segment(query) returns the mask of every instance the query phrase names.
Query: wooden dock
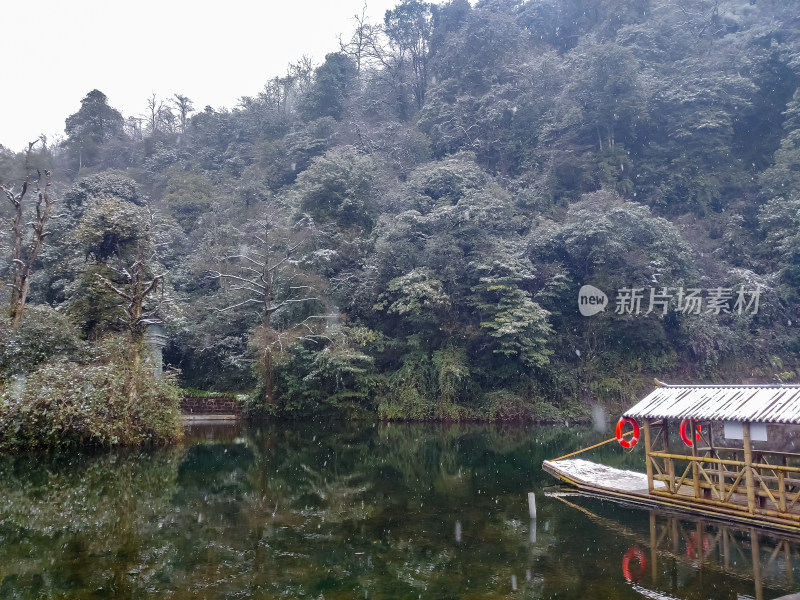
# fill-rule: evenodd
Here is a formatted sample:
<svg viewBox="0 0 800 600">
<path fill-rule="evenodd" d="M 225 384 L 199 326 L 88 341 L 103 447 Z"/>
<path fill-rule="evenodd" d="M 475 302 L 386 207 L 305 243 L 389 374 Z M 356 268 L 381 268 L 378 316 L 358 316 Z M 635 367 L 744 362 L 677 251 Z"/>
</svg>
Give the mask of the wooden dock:
<svg viewBox="0 0 800 600">
<path fill-rule="evenodd" d="M 582 459 L 566 459 L 558 461 L 543 461 L 543 469 L 563 482 L 580 490 L 596 494 L 613 496 L 650 505 L 659 505 L 658 500 L 653 498 L 648 492 L 648 482 L 646 474 L 614 468 Z M 658 482 L 660 487 L 664 487 L 664 483 Z"/>
<path fill-rule="evenodd" d="M 544 463 L 542 468 L 564 482 L 588 493 L 654 506 L 663 506 L 698 515 L 710 516 L 800 534 L 800 453 L 793 452 L 793 441 L 800 433 L 800 385 L 668 385 L 656 380 L 656 389 L 623 414 L 617 423 L 616 437 Z M 639 441 L 640 430 L 644 449 L 644 473 L 640 474 L 607 467 L 583 460 L 563 460 L 616 440 L 623 448 L 632 449 Z"/>
<path fill-rule="evenodd" d="M 742 493 L 732 494 L 729 498 L 727 507 L 696 497 L 694 487 L 691 483 L 680 485 L 677 490 L 670 492 L 665 482 L 653 480 L 653 490 L 648 490 L 648 478 L 646 474 L 614 468 L 582 459 L 566 459 L 557 461 L 544 461 L 542 466 L 544 470 L 568 485 L 589 494 L 635 504 L 668 508 L 696 515 L 726 519 L 773 529 L 795 533 L 800 532 L 800 506 L 777 518 L 775 514 L 749 514 L 747 494 Z"/>
</svg>

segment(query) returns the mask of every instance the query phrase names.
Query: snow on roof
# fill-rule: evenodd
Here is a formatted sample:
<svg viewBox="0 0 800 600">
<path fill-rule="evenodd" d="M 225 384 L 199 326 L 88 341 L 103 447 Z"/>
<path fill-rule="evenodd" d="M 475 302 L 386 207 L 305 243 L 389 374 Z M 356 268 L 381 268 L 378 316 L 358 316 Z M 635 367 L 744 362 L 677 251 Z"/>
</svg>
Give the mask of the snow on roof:
<svg viewBox="0 0 800 600">
<path fill-rule="evenodd" d="M 639 419 L 696 419 L 716 421 L 758 422 L 769 423 L 800 424 L 800 385 L 665 385 L 656 389 L 622 415 Z"/>
</svg>

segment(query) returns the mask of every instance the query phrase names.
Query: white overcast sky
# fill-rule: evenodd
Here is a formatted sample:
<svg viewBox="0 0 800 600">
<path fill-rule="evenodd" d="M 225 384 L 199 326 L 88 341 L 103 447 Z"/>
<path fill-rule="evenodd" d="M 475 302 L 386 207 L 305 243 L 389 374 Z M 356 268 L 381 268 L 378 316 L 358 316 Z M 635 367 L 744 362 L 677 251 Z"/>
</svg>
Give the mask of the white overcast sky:
<svg viewBox="0 0 800 600">
<path fill-rule="evenodd" d="M 285 74 L 288 64 L 307 54 L 318 65 L 327 53 L 338 50 L 338 35 L 349 38 L 355 26 L 354 16 L 362 11 L 364 0 L 261 0 L 227 0 L 210 2 L 177 0 L 39 0 L 33 3 L 16 0 L 4 5 L 0 45 L 0 144 L 19 151 L 40 134 L 63 135 L 65 118 L 79 109 L 81 99 L 95 87 L 107 95 L 110 104 L 127 116 L 143 114 L 150 94 L 166 99 L 178 93 L 188 96 L 198 111 L 206 106 L 234 108 L 241 96 L 255 96 L 272 76 Z M 385 11 L 397 5 L 400 0 L 367 0 L 367 13 L 372 23 L 382 22 Z"/>
</svg>

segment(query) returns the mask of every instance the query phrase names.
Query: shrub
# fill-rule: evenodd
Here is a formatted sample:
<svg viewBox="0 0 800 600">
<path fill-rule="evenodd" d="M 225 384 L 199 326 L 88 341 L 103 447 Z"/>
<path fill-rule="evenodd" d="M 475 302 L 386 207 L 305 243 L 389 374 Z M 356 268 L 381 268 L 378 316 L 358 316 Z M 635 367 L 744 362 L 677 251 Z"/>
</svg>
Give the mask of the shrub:
<svg viewBox="0 0 800 600">
<path fill-rule="evenodd" d="M 56 356 L 68 356 L 75 359 L 85 350 L 85 346 L 79 339 L 77 330 L 69 322 L 65 316 L 45 305 L 27 305 L 19 329 L 13 330 L 10 326 L 10 319 L 4 316 L 0 320 L 0 383 L 9 379 L 15 374 L 33 371 L 42 363 Z"/>
<path fill-rule="evenodd" d="M 362 329 L 341 328 L 329 332 L 333 341 L 315 353 L 305 344 L 294 344 L 276 366 L 275 403 L 261 408 L 268 414 L 281 417 L 304 418 L 326 415 L 338 415 L 342 418 L 354 419 L 371 417 L 373 413 L 374 370 L 373 359 L 362 352 L 362 344 L 369 342 L 362 337 L 375 333 Z M 260 416 L 256 402 L 251 411 L 252 416 Z M 256 398 L 263 398 L 261 389 Z"/>
<path fill-rule="evenodd" d="M 168 373 L 157 379 L 152 376 L 152 366 L 145 361 L 134 372 L 125 356 L 128 350 L 121 339 L 115 337 L 105 341 L 96 359 L 87 364 L 61 358 L 42 365 L 27 377 L 0 389 L 0 450 L 11 450 L 87 446 L 151 445 L 168 443 L 182 436 L 179 408 L 180 392 L 173 375 Z M 139 391 L 132 401 L 129 392 L 132 385 Z"/>
</svg>

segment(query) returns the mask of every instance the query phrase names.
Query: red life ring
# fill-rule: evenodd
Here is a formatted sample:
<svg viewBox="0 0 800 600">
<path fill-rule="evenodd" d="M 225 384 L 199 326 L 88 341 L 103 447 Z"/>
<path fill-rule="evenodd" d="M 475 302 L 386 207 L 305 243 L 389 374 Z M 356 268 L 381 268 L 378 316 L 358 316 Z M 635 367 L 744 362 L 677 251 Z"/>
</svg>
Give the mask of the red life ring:
<svg viewBox="0 0 800 600">
<path fill-rule="evenodd" d="M 644 552 L 638 547 L 630 547 L 624 555 L 622 562 L 622 569 L 623 575 L 627 581 L 632 582 L 637 581 L 644 576 L 646 568 L 646 560 Z M 634 573 L 631 572 L 630 563 L 632 559 L 635 559 L 638 563 Z"/>
<path fill-rule="evenodd" d="M 686 554 L 688 558 L 693 559 L 699 558 L 697 552 L 698 544 L 696 544 L 696 532 L 694 532 L 686 539 Z M 703 555 L 708 556 L 710 546 L 708 537 L 703 533 L 702 538 Z"/>
<path fill-rule="evenodd" d="M 679 430 L 680 436 L 682 440 L 687 446 L 692 447 L 696 442 L 700 441 L 701 437 L 701 427 L 700 423 L 696 420 L 694 420 L 695 426 L 695 441 L 691 441 L 689 433 L 687 433 L 687 429 L 693 420 L 687 419 L 681 422 Z"/>
<path fill-rule="evenodd" d="M 621 417 L 618 422 L 616 428 L 616 437 L 618 441 L 623 448 L 631 448 L 635 446 L 639 440 L 640 428 L 635 419 L 628 417 Z M 633 427 L 632 431 L 633 435 L 630 439 L 625 439 L 623 432 L 623 426 L 627 423 Z"/>
</svg>

